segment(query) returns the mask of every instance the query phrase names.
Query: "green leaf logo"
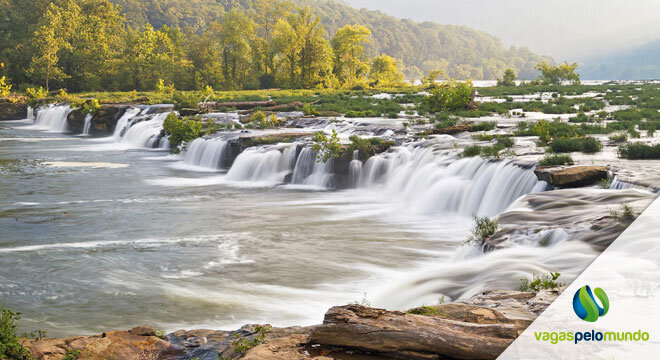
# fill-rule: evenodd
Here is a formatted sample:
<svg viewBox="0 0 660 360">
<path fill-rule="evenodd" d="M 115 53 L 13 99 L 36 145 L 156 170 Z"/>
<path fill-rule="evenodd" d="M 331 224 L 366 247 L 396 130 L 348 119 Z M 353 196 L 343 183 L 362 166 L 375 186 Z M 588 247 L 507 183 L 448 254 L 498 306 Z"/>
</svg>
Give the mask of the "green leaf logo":
<svg viewBox="0 0 660 360">
<path fill-rule="evenodd" d="M 573 299 L 573 309 L 577 316 L 583 320 L 590 322 L 595 322 L 601 317 L 607 314 L 609 307 L 609 299 L 605 291 L 600 288 L 595 288 L 593 292 L 589 286 L 585 285 L 576 292 Z M 594 293 L 602 305 L 602 307 L 597 303 Z"/>
</svg>

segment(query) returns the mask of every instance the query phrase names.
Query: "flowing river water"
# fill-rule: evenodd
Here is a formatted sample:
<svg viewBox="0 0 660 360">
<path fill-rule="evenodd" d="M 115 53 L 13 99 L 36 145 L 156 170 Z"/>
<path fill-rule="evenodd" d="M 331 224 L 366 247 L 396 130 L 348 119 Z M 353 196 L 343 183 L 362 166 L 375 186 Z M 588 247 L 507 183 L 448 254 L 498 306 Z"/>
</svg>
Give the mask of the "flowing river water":
<svg viewBox="0 0 660 360">
<path fill-rule="evenodd" d="M 200 141 L 181 156 L 169 155 L 167 141 L 157 137 L 165 114 L 156 114 L 131 126 L 131 122 L 148 111 L 131 108 L 121 120 L 113 137 L 98 139 L 62 134 L 67 127 L 60 122 L 70 109 L 57 107 L 39 113 L 34 121 L 0 122 L 0 301 L 23 313 L 22 325 L 27 329 L 47 329 L 50 336 L 79 335 L 146 324 L 165 329 L 194 328 L 234 329 L 246 323 L 270 323 L 277 326 L 320 324 L 328 307 L 366 299 L 373 305 L 404 308 L 435 300 L 443 294 L 457 299 L 491 287 L 515 287 L 520 278 L 551 267 L 573 277 L 597 254 L 583 242 L 564 242 L 549 249 L 523 245 L 485 255 L 478 249 L 462 245 L 471 228 L 473 215 L 498 215 L 524 194 L 545 190 L 545 183 L 537 181 L 532 171 L 504 162 L 491 163 L 480 158 L 460 159 L 449 151 L 424 147 L 404 146 L 360 164 L 352 163 L 354 190 L 327 191 L 327 171 L 303 150 L 296 156 L 288 144 L 247 149 L 227 172 L 215 170 L 218 153 L 224 145 L 219 141 Z M 433 288 L 405 292 L 416 273 L 440 266 L 448 277 L 434 282 Z M 286 173 L 292 173 L 293 184 L 281 185 Z"/>
</svg>

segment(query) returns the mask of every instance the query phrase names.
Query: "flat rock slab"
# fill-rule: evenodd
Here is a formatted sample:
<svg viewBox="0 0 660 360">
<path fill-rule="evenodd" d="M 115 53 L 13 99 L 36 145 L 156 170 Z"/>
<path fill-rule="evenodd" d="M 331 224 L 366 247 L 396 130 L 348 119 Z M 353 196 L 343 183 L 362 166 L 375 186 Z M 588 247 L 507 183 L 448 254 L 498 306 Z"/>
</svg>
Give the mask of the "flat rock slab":
<svg viewBox="0 0 660 360">
<path fill-rule="evenodd" d="M 561 167 L 546 167 L 534 169 L 535 174 L 539 180 L 544 181 L 554 186 L 564 188 L 577 187 L 591 185 L 608 177 L 608 168 L 605 166 L 563 166 Z"/>
</svg>

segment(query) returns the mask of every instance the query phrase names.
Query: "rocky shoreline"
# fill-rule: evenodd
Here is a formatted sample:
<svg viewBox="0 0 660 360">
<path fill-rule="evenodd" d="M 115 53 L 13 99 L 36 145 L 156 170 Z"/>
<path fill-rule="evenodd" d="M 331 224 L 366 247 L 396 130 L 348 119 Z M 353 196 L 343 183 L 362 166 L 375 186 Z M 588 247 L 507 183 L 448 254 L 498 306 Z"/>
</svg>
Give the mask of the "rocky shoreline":
<svg viewBox="0 0 660 360">
<path fill-rule="evenodd" d="M 22 344 L 29 348 L 35 359 L 44 360 L 76 359 L 81 360 L 112 359 L 212 360 L 225 359 L 275 360 L 336 359 L 494 359 L 531 324 L 533 320 L 551 304 L 560 293 L 560 288 L 536 292 L 505 290 L 488 291 L 463 301 L 411 309 L 407 312 L 383 310 L 357 304 L 334 307 L 328 310 L 321 325 L 304 327 L 274 328 L 266 324 L 251 324 L 234 331 L 202 330 L 181 330 L 165 335 L 148 326 L 139 326 L 126 331 L 109 331 L 99 335 L 65 338 L 23 339 Z"/>
</svg>

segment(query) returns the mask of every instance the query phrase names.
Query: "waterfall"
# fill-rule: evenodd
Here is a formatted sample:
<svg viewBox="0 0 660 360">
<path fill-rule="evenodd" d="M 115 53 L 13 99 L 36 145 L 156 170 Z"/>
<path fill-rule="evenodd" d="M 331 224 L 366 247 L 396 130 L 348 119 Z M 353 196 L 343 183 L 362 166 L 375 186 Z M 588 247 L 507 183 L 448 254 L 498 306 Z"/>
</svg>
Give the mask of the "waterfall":
<svg viewBox="0 0 660 360">
<path fill-rule="evenodd" d="M 163 129 L 163 123 L 168 114 L 169 113 L 160 113 L 147 118 L 138 122 L 131 121 L 128 128 L 122 136 L 120 141 L 139 148 L 156 148 L 165 149 L 169 148 L 169 142 L 166 137 L 161 134 Z"/>
<path fill-rule="evenodd" d="M 456 213 L 468 216 L 494 216 L 503 211 L 520 196 L 545 189 L 546 183 L 538 181 L 532 171 L 516 166 L 510 161 L 492 162 L 478 157 L 457 159 L 453 156 L 434 154 L 430 148 L 417 148 L 399 147 L 390 152 L 371 157 L 365 164 L 361 172 L 359 183 L 359 187 L 379 189 L 406 206 L 408 211 L 420 214 L 430 214 L 446 212 Z"/>
<path fill-rule="evenodd" d="M 30 120 L 34 121 L 34 109 L 30 106 L 28 106 L 27 111 L 27 120 Z"/>
<path fill-rule="evenodd" d="M 330 159 L 325 163 L 318 161 L 316 152 L 308 148 L 303 148 L 299 155 L 294 168 L 292 179 L 293 184 L 312 186 L 322 188 L 329 188 L 333 186 L 332 182 L 334 178 L 332 171 L 333 167 L 333 159 Z"/>
<path fill-rule="evenodd" d="M 92 114 L 87 114 L 84 119 L 84 126 L 82 135 L 85 136 L 89 136 L 89 134 L 91 127 Z"/>
<path fill-rule="evenodd" d="M 296 145 L 291 145 L 287 144 L 283 145 L 268 146 L 248 148 L 237 157 L 233 165 L 226 175 L 227 179 L 233 181 L 247 181 L 256 182 L 279 183 L 284 182 L 286 176 L 291 173 L 291 157 L 295 155 L 296 149 Z"/>
<path fill-rule="evenodd" d="M 117 122 L 113 135 L 113 137 L 116 141 L 120 141 L 125 132 L 125 130 L 129 124 L 129 121 L 139 114 L 142 111 L 138 108 L 130 108 L 123 114 Z"/>
<path fill-rule="evenodd" d="M 362 163 L 359 159 L 359 150 L 355 150 L 353 154 L 353 158 L 349 165 L 349 185 L 352 189 L 358 186 L 358 185 L 362 170 Z"/>
<path fill-rule="evenodd" d="M 184 163 L 191 165 L 215 170 L 219 170 L 223 168 L 223 161 L 225 158 L 225 154 L 229 147 L 229 143 L 219 138 L 206 140 L 208 139 L 199 138 L 195 140 L 189 145 L 185 154 Z"/>
<path fill-rule="evenodd" d="M 69 105 L 48 105 L 50 106 L 39 108 L 34 124 L 36 129 L 65 133 L 68 129 L 67 116 L 72 110 Z"/>
</svg>

